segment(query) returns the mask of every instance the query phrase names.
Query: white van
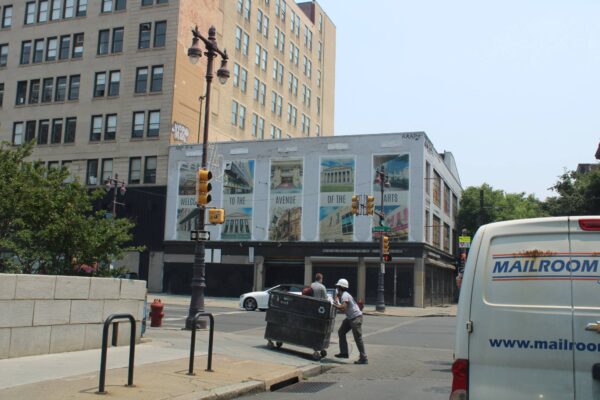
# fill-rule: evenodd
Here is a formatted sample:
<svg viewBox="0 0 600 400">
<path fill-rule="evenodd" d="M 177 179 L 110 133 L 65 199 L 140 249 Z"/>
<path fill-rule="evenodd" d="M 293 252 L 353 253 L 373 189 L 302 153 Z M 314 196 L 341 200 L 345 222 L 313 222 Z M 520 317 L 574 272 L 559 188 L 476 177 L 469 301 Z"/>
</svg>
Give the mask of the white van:
<svg viewBox="0 0 600 400">
<path fill-rule="evenodd" d="M 454 364 L 452 368 L 453 378 L 451 400 L 468 399 L 477 400 L 564 399 L 600 399 L 600 216 L 585 217 L 561 217 L 520 220 L 496 223 L 483 226 L 476 232 L 466 263 L 458 305 Z"/>
</svg>

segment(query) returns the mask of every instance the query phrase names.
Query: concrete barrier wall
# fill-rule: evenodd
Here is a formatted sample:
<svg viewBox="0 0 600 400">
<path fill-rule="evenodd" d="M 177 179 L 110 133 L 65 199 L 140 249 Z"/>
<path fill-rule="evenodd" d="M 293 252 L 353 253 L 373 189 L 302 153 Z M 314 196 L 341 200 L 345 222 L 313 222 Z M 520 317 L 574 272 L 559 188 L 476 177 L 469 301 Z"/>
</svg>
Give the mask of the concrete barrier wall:
<svg viewBox="0 0 600 400">
<path fill-rule="evenodd" d="M 115 313 L 127 313 L 133 315 L 136 320 L 136 338 L 139 342 L 146 297 L 146 281 L 109 278 L 92 278 L 88 277 L 8 274 L 0 274 L 0 359 L 97 348 L 101 348 L 103 323 L 108 316 Z M 118 344 L 129 344 L 130 323 L 125 321 L 119 324 Z M 113 330 L 109 329 L 111 336 Z"/>
</svg>

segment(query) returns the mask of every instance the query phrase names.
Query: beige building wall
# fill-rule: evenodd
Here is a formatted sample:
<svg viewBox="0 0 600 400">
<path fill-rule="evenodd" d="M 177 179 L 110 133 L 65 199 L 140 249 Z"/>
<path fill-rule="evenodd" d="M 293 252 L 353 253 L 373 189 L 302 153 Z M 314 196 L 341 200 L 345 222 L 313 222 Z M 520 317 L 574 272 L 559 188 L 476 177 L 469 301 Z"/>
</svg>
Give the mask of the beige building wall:
<svg viewBox="0 0 600 400">
<path fill-rule="evenodd" d="M 68 162 L 72 173 L 81 180 L 85 179 L 88 160 L 98 159 L 98 184 L 101 184 L 102 160 L 112 159 L 112 175 L 118 173 L 120 179 L 129 180 L 131 157 L 140 157 L 142 164 L 140 185 L 167 185 L 167 153 L 169 144 L 198 143 L 200 97 L 205 95 L 206 57 L 194 65 L 189 63 L 187 53 L 192 41 L 191 28 L 197 24 L 203 36 L 208 36 L 208 27 L 216 26 L 218 46 L 228 52 L 231 77 L 224 86 L 219 83 L 215 73 L 220 66 L 220 58 L 215 59 L 214 68 L 215 76 L 212 84 L 209 141 L 271 139 L 271 125 L 279 129 L 281 138 L 334 134 L 335 26 L 316 2 L 296 4 L 290 0 L 243 0 L 240 14 L 237 0 L 171 0 L 161 4 L 154 0 L 150 6 L 141 6 L 141 0 L 126 1 L 126 9 L 101 12 L 102 1 L 88 0 L 85 16 L 25 24 L 26 1 L 0 0 L 0 10 L 12 6 L 12 26 L 0 29 L 0 44 L 9 44 L 7 66 L 0 66 L 0 84 L 4 84 L 3 99 L 0 109 L 0 140 L 13 141 L 14 123 L 36 121 L 36 141 L 40 120 L 77 117 L 75 142 L 64 143 L 64 133 L 60 143 L 36 144 L 33 157 L 48 162 Z M 72 101 L 53 101 L 46 103 L 15 105 L 17 82 L 71 75 L 81 75 L 79 99 Z M 20 65 L 22 42 L 63 36 L 84 33 L 84 49 L 82 58 Z M 157 66 L 164 67 L 162 90 L 154 93 L 138 94 L 134 92 L 137 68 Z M 132 138 L 133 113 L 142 111 L 146 113 L 146 126 L 150 110 L 160 110 L 160 131 L 157 137 Z M 90 140 L 92 115 L 117 114 L 117 131 L 115 140 Z M 97 55 L 99 30 L 124 27 L 123 51 L 115 54 Z M 167 21 L 165 47 L 138 48 L 140 24 L 151 23 L 153 41 L 155 22 Z M 93 98 L 95 73 L 120 71 L 119 96 Z M 247 86 L 245 92 L 233 84 L 235 64 L 247 71 Z M 148 157 L 157 157 L 156 180 L 143 182 Z M 246 108 L 244 128 L 240 128 L 239 117 L 232 125 L 232 105 L 234 101 Z M 248 55 L 236 49 L 236 28 L 248 34 Z M 265 70 L 255 64 L 255 51 L 257 42 L 267 53 Z M 264 105 L 254 97 L 254 78 L 265 85 Z M 273 64 L 275 59 L 283 65 L 283 78 L 281 83 L 273 79 Z M 284 51 L 276 50 L 274 37 L 276 28 L 285 34 Z M 281 115 L 271 109 L 273 90 L 281 97 Z M 262 133 L 253 131 L 253 114 L 265 124 Z M 289 60 L 292 43 L 298 50 L 298 65 Z M 289 73 L 297 79 L 297 92 L 289 92 Z M 262 24 L 268 18 L 268 31 L 256 29 L 260 12 Z M 296 111 L 295 122 L 288 122 L 288 104 Z M 310 89 L 310 106 L 303 94 L 303 86 Z M 311 63 L 310 77 L 304 67 L 304 57 Z M 295 24 L 300 20 L 300 29 L 291 31 L 292 16 Z M 312 46 L 308 46 L 304 32 L 312 34 Z M 246 4 L 250 4 L 249 19 L 245 17 Z M 36 0 L 36 15 L 43 0 Z M 52 0 L 47 4 L 51 15 Z M 276 129 L 274 139 L 280 138 Z M 284 3 L 285 17 L 281 18 Z M 303 114 L 305 125 L 302 130 Z"/>
</svg>

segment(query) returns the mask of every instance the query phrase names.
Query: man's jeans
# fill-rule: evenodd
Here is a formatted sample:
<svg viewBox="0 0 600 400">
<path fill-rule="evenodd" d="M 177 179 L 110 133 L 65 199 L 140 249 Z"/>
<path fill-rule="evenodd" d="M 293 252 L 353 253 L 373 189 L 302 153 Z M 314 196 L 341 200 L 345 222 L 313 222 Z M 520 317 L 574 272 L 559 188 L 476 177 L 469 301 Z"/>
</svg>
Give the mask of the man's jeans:
<svg viewBox="0 0 600 400">
<path fill-rule="evenodd" d="M 360 359 L 365 359 L 367 358 L 362 337 L 362 325 L 363 317 L 359 316 L 351 320 L 347 319 L 348 318 L 344 319 L 338 331 L 340 352 L 342 354 L 349 354 L 348 348 L 348 344 L 346 339 L 346 335 L 348 331 L 352 330 L 355 342 L 360 355 Z"/>
</svg>

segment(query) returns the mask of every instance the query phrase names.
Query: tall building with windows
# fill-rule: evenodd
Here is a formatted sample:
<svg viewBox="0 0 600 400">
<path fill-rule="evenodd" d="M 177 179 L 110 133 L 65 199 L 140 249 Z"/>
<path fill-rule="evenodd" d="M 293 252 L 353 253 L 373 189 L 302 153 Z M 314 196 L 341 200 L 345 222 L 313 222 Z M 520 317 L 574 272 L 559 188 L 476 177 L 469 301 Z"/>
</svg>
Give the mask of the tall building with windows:
<svg viewBox="0 0 600 400">
<path fill-rule="evenodd" d="M 204 111 L 202 101 L 205 91 L 206 59 L 191 65 L 186 54 L 192 40 L 191 30 L 195 25 L 205 37 L 211 24 L 216 27 L 219 47 L 228 51 L 231 77 L 223 87 L 215 79 L 211 93 L 210 142 L 333 135 L 335 62 L 335 27 L 316 1 L 299 3 L 290 0 L 0 0 L 0 139 L 16 145 L 33 140 L 35 144 L 33 157 L 53 166 L 66 165 L 74 178 L 90 186 L 103 185 L 107 178 L 116 176 L 128 186 L 125 198 L 118 194 L 117 214 L 134 218 L 137 224 L 136 241 L 152 249 L 162 245 L 169 145 L 198 143 Z M 145 260 L 131 260 L 144 268 Z"/>
</svg>

